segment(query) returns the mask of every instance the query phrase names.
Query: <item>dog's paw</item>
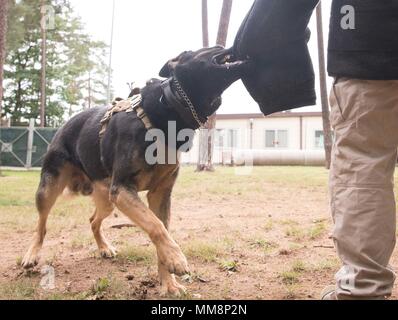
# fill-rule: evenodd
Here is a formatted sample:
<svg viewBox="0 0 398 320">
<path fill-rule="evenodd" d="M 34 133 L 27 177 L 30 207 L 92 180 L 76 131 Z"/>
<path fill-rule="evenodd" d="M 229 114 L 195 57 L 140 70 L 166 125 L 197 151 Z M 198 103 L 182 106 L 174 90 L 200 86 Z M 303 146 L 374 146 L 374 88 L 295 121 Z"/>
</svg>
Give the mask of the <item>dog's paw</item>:
<svg viewBox="0 0 398 320">
<path fill-rule="evenodd" d="M 23 259 L 22 258 L 21 266 L 26 269 L 29 269 L 35 267 L 38 263 L 37 255 L 32 253 L 30 249 L 25 255 Z"/>
<path fill-rule="evenodd" d="M 186 258 L 177 244 L 172 245 L 165 248 L 160 252 L 158 252 L 160 262 L 171 274 L 175 274 L 181 276 L 185 274 L 189 273 L 188 263 Z"/>
<path fill-rule="evenodd" d="M 160 296 L 164 298 L 179 298 L 183 296 L 187 293 L 187 289 L 183 286 L 179 284 L 175 279 L 174 281 L 170 281 L 166 283 L 161 285 L 161 289 Z"/>
<path fill-rule="evenodd" d="M 105 259 L 109 259 L 114 258 L 117 254 L 117 250 L 112 246 L 106 246 L 108 247 L 104 247 L 99 250 L 100 252 L 100 256 Z"/>
</svg>

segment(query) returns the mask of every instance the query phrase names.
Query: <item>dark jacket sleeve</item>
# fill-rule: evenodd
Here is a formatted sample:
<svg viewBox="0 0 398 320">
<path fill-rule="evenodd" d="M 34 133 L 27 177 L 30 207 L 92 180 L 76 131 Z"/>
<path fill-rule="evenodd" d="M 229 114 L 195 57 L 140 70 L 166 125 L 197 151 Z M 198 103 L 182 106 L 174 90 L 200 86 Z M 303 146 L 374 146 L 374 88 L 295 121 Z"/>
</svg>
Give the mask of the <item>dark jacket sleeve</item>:
<svg viewBox="0 0 398 320">
<path fill-rule="evenodd" d="M 307 27 L 314 8 L 319 0 L 256 0 L 241 26 L 235 39 L 234 48 L 235 55 L 240 59 L 247 59 L 251 61 L 250 66 L 242 79 L 249 92 L 258 103 L 263 113 L 267 115 L 275 112 L 316 104 L 315 83 L 315 77 L 311 59 L 307 45 L 310 33 Z"/>
</svg>

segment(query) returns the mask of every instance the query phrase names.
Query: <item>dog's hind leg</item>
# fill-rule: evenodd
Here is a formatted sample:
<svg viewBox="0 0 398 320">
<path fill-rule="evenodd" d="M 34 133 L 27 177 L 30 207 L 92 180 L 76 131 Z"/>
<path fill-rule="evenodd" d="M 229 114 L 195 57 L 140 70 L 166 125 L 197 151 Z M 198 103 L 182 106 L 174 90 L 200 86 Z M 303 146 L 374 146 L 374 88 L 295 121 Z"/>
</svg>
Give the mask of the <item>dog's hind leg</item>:
<svg viewBox="0 0 398 320">
<path fill-rule="evenodd" d="M 120 186 L 113 185 L 111 188 L 111 199 L 116 205 L 118 209 L 122 212 L 147 233 L 156 247 L 159 262 L 168 272 L 182 275 L 189 272 L 187 261 L 180 248 L 171 237 L 164 225 L 156 216 L 141 200 L 136 191 Z"/>
<path fill-rule="evenodd" d="M 147 196 L 149 207 L 163 223 L 167 230 L 169 228 L 170 218 L 171 196 L 172 189 L 177 175 L 177 172 L 170 177 L 168 177 L 158 184 L 155 189 L 148 192 Z M 158 267 L 159 277 L 161 285 L 161 296 L 166 296 L 170 295 L 176 297 L 180 297 L 181 295 L 186 293 L 186 288 L 178 283 L 174 275 L 167 270 L 163 264 L 158 263 Z"/>
<path fill-rule="evenodd" d="M 37 263 L 37 257 L 43 243 L 46 232 L 46 222 L 51 209 L 55 203 L 57 198 L 63 191 L 70 177 L 70 166 L 64 166 L 57 173 L 43 169 L 39 186 L 36 195 L 36 205 L 39 215 L 39 219 L 33 240 L 29 248 L 22 261 L 22 266 L 26 268 L 34 267 Z"/>
<path fill-rule="evenodd" d="M 114 208 L 113 203 L 109 199 L 109 188 L 105 185 L 98 183 L 94 184 L 93 198 L 96 208 L 93 216 L 90 218 L 91 226 L 93 233 L 99 249 L 100 255 L 105 258 L 110 258 L 116 256 L 116 250 L 106 239 L 103 234 L 101 230 L 101 225 L 103 220 L 111 214 Z"/>
</svg>

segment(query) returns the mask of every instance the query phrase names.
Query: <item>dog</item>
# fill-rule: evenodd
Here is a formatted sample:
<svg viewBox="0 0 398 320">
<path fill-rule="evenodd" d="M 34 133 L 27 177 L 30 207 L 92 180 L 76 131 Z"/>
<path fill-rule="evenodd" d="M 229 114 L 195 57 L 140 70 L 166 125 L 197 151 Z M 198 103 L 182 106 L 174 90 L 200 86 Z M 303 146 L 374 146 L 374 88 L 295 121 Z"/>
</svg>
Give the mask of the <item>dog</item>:
<svg viewBox="0 0 398 320">
<path fill-rule="evenodd" d="M 180 296 L 186 289 L 176 281 L 175 276 L 189 273 L 188 263 L 180 248 L 169 233 L 171 193 L 179 172 L 179 163 L 149 163 L 145 160 L 146 150 L 152 143 L 145 138 L 150 128 L 160 130 L 168 136 L 168 122 L 174 122 L 178 131 L 185 129 L 198 129 L 219 108 L 223 91 L 241 77 L 245 61 L 234 61 L 229 50 L 217 46 L 196 51 L 186 51 L 166 63 L 159 74 L 163 79 L 151 79 L 142 90 L 133 92 L 130 96 L 135 104 L 134 108 L 125 112 L 113 113 L 106 107 L 98 107 L 84 111 L 71 119 L 57 132 L 44 159 L 39 186 L 36 195 L 36 205 L 39 216 L 38 225 L 32 242 L 22 261 L 22 266 L 27 269 L 36 265 L 46 232 L 46 223 L 48 215 L 58 196 L 67 188 L 73 192 L 92 197 L 95 205 L 95 211 L 90 219 L 92 231 L 102 257 L 114 257 L 117 251 L 105 238 L 101 231 L 101 222 L 111 214 L 115 207 L 145 231 L 149 236 L 156 248 L 158 260 L 158 269 L 162 295 Z M 147 191 L 148 207 L 141 201 L 138 195 L 139 191 Z M 168 147 L 168 152 L 175 152 L 184 142 L 175 140 L 172 148 Z M 100 135 L 102 126 L 100 121 L 107 117 L 106 130 Z M 165 144 L 170 144 L 170 137 L 167 137 Z"/>
</svg>

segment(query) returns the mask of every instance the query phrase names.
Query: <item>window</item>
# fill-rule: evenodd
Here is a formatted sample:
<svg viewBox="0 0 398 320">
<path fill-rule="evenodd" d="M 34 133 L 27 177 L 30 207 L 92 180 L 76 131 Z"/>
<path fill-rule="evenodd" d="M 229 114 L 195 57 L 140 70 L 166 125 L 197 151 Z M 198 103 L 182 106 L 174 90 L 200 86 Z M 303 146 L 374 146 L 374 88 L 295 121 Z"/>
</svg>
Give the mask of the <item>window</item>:
<svg viewBox="0 0 398 320">
<path fill-rule="evenodd" d="M 315 148 L 324 148 L 324 134 L 322 130 L 316 130 L 315 133 Z"/>
<path fill-rule="evenodd" d="M 214 138 L 214 144 L 216 148 L 223 148 L 225 144 L 224 142 L 225 138 L 225 130 L 223 129 L 216 129 L 216 130 Z"/>
<path fill-rule="evenodd" d="M 238 129 L 218 129 L 216 130 L 215 139 L 215 146 L 219 148 L 237 148 L 238 146 Z"/>
<path fill-rule="evenodd" d="M 265 139 L 265 144 L 266 148 L 287 148 L 288 146 L 288 131 L 286 130 L 266 130 Z"/>
<path fill-rule="evenodd" d="M 236 129 L 228 129 L 227 132 L 227 147 L 230 148 L 237 148 L 238 136 L 238 130 Z"/>
</svg>

